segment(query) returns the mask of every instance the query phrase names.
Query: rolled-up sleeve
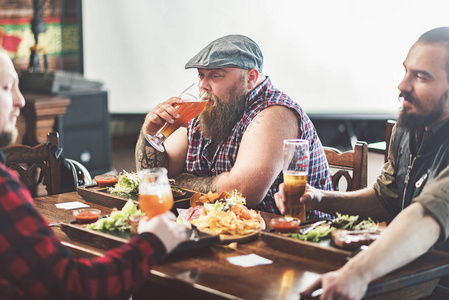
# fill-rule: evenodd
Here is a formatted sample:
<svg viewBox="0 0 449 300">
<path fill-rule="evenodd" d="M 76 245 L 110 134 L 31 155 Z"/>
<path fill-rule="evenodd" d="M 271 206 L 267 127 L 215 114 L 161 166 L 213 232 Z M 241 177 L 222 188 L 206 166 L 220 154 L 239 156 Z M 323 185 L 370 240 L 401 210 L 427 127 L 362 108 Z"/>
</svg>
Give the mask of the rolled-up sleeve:
<svg viewBox="0 0 449 300">
<path fill-rule="evenodd" d="M 388 212 L 390 212 L 393 216 L 397 215 L 400 211 L 398 198 L 399 194 L 397 188 L 395 169 L 395 161 L 393 148 L 394 142 L 394 138 L 396 131 L 396 125 L 393 129 L 392 136 L 390 143 L 390 148 L 388 154 L 388 161 L 384 165 L 382 169 L 381 174 L 377 177 L 376 181 L 373 186 L 379 200 Z"/>
<path fill-rule="evenodd" d="M 434 217 L 434 218 L 439 224 L 441 228 L 440 239 L 439 237 L 438 243 L 441 243 L 447 240 L 449 236 L 449 165 L 439 173 L 437 177 L 427 183 L 423 189 L 420 195 L 413 200 L 422 204 L 428 213 Z"/>
</svg>

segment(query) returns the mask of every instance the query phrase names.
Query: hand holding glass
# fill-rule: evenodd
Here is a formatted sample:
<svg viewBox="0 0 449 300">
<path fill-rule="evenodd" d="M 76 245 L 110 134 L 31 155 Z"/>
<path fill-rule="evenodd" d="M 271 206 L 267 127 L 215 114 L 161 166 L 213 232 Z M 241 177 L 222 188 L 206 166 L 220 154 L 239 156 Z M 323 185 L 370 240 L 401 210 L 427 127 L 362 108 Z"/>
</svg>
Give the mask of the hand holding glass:
<svg viewBox="0 0 449 300">
<path fill-rule="evenodd" d="M 167 174 L 167 170 L 164 168 L 153 168 L 151 169 L 146 169 L 139 171 L 139 205 L 141 210 L 144 211 L 148 219 L 150 219 L 155 216 L 169 211 L 173 206 L 173 197 Z"/>
<path fill-rule="evenodd" d="M 207 104 L 209 99 L 205 99 L 207 94 L 206 92 L 200 96 L 200 91 L 198 85 L 194 83 L 181 93 L 180 97 L 183 101 L 182 103 L 178 103 L 173 106 L 175 107 L 180 115 L 180 117 L 172 123 L 167 122 L 160 128 L 156 134 L 152 136 L 147 133 L 145 136 L 148 142 L 156 149 L 161 152 L 165 151 L 162 145 L 166 138 L 184 124 L 188 122 L 195 117 L 200 114 Z"/>
<path fill-rule="evenodd" d="M 283 167 L 284 189 L 286 198 L 285 203 L 286 210 L 285 213 L 286 218 L 299 217 L 300 221 L 305 221 L 306 217 L 305 204 L 300 204 L 299 199 L 304 193 L 306 189 L 309 163 L 309 144 L 307 140 L 295 139 L 290 139 L 288 140 L 284 140 L 283 149 L 283 153 L 284 163 Z"/>
</svg>

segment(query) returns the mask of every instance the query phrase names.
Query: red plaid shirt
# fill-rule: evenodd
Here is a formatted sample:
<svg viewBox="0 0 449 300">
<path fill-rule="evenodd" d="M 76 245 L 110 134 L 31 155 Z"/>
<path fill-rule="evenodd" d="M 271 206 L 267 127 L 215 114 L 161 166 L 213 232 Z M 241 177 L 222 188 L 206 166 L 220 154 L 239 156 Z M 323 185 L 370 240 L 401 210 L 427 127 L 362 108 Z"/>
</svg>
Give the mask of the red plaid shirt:
<svg viewBox="0 0 449 300">
<path fill-rule="evenodd" d="M 274 105 L 278 105 L 290 108 L 295 110 L 300 118 L 300 125 L 302 133 L 301 139 L 307 139 L 310 144 L 310 157 L 308 179 L 308 183 L 315 187 L 325 190 L 332 190 L 332 185 L 328 163 L 323 148 L 312 123 L 300 106 L 285 94 L 274 88 L 269 77 L 266 80 L 253 90 L 246 99 L 246 105 L 244 113 L 241 119 L 234 127 L 230 136 L 224 141 L 219 144 L 216 151 L 211 153 L 208 148 L 212 140 L 203 137 L 199 129 L 199 119 L 197 117 L 190 122 L 188 129 L 188 150 L 184 168 L 184 172 L 199 176 L 209 177 L 210 176 L 216 176 L 224 172 L 229 172 L 235 163 L 240 143 L 245 132 L 249 124 L 259 112 L 268 107 Z M 279 184 L 283 182 L 283 177 L 281 172 L 269 189 L 267 194 L 261 203 L 255 207 L 255 209 L 280 214 L 275 204 L 274 195 L 278 190 Z"/>
<path fill-rule="evenodd" d="M 35 208 L 30 193 L 14 173 L 8 171 L 4 163 L 4 155 L 0 151 L 0 299 L 128 299 L 134 288 L 144 280 L 150 268 L 165 257 L 165 248 L 159 239 L 151 233 L 146 233 L 133 237 L 129 243 L 109 251 L 103 257 L 91 259 L 72 257 L 68 249 L 63 246 L 60 241 Z"/>
</svg>

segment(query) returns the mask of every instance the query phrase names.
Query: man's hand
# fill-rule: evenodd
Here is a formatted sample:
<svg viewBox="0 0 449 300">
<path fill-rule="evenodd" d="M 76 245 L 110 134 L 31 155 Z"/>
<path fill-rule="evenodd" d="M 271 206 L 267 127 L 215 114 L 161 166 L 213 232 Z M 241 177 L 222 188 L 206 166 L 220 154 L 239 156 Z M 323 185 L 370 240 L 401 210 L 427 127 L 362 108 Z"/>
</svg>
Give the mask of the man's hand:
<svg viewBox="0 0 449 300">
<path fill-rule="evenodd" d="M 311 296 L 312 292 L 320 288 L 323 289 L 320 299 L 325 300 L 341 299 L 342 300 L 357 300 L 362 298 L 365 294 L 367 289 L 368 283 L 364 278 L 364 277 L 357 273 L 343 267 L 337 271 L 326 273 L 319 278 L 311 285 L 307 289 L 300 293 L 301 297 L 307 297 Z"/>
<path fill-rule="evenodd" d="M 147 115 L 144 122 L 143 127 L 143 132 L 147 134 L 154 135 L 166 122 L 170 123 L 174 123 L 176 119 L 181 118 L 177 110 L 174 106 L 175 104 L 184 102 L 181 98 L 177 97 L 173 97 L 155 106 L 153 110 L 149 113 Z"/>
<path fill-rule="evenodd" d="M 306 204 L 306 209 L 308 210 L 312 210 L 315 205 L 321 201 L 322 197 L 322 191 L 311 186 L 311 185 L 307 184 L 307 188 L 305 193 L 298 200 L 301 204 Z M 277 192 L 274 196 L 277 208 L 279 209 L 282 214 L 284 214 L 285 210 L 285 192 L 284 183 L 279 184 L 279 192 Z"/>
<path fill-rule="evenodd" d="M 175 223 L 175 215 L 171 212 L 166 212 L 166 213 L 158 215 L 147 221 L 147 217 L 142 217 L 138 225 L 138 233 L 146 232 L 150 232 L 156 235 L 161 241 L 164 245 L 168 253 L 172 251 L 178 244 L 187 239 L 186 231 L 184 226 Z"/>
</svg>

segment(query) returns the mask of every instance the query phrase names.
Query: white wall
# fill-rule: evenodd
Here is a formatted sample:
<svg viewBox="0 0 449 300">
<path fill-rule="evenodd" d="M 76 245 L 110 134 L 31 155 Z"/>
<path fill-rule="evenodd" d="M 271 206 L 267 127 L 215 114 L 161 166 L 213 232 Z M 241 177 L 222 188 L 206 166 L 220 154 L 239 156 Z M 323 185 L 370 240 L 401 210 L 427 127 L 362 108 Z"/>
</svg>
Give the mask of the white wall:
<svg viewBox="0 0 449 300">
<path fill-rule="evenodd" d="M 265 58 L 264 73 L 270 76 L 276 87 L 287 93 L 309 113 L 395 113 L 397 109 L 397 86 L 403 74 L 402 63 L 412 43 L 425 31 L 434 27 L 449 25 L 449 1 L 445 0 L 324 0 L 318 1 L 288 0 L 89 0 L 83 1 L 84 67 L 86 77 L 103 81 L 109 92 L 109 110 L 114 113 L 146 113 L 157 103 L 177 94 L 190 83 L 197 80 L 196 70 L 185 70 L 184 65 L 195 54 L 214 39 L 232 33 L 244 34 L 255 40 L 261 48 Z"/>
</svg>

